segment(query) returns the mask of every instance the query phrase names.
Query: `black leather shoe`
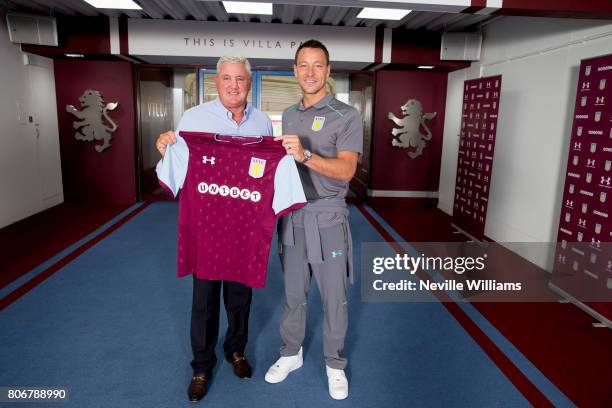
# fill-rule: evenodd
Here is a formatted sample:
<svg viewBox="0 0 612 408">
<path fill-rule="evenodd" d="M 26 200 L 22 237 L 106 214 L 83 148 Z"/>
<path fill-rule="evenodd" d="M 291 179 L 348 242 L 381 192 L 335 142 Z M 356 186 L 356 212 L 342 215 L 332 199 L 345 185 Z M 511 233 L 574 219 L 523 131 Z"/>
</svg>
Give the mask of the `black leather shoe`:
<svg viewBox="0 0 612 408">
<path fill-rule="evenodd" d="M 203 374 L 194 374 L 192 377 L 191 382 L 189 386 L 188 391 L 189 400 L 193 402 L 199 401 L 205 396 L 207 392 L 207 388 L 206 384 L 209 379 Z"/>
<path fill-rule="evenodd" d="M 250 365 L 243 354 L 238 352 L 234 352 L 231 357 L 226 360 L 233 365 L 234 374 L 238 377 L 243 379 L 250 378 L 252 370 Z"/>
</svg>

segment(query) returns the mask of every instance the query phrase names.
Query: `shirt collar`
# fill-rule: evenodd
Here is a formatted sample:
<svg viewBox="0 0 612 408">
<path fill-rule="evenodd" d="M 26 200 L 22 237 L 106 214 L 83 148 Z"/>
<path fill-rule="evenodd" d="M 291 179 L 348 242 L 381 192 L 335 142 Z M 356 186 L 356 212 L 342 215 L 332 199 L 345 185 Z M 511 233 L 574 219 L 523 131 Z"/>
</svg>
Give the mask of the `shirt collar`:
<svg viewBox="0 0 612 408">
<path fill-rule="evenodd" d="M 217 108 L 220 112 L 223 112 L 228 119 L 233 120 L 232 115 L 232 113 L 221 103 L 220 98 L 217 97 L 215 100 L 215 104 Z M 249 117 L 251 112 L 252 112 L 252 105 L 247 102 L 246 106 L 244 110 L 244 116 L 242 122 L 242 123 L 246 121 Z"/>
<path fill-rule="evenodd" d="M 314 107 L 316 109 L 321 109 L 328 105 L 332 100 L 334 97 L 334 95 L 330 93 L 327 93 L 325 97 L 324 97 L 319 101 L 310 107 Z M 301 99 L 299 104 L 298 109 L 303 111 L 308 109 L 304 107 L 303 103 L 303 99 Z"/>
</svg>

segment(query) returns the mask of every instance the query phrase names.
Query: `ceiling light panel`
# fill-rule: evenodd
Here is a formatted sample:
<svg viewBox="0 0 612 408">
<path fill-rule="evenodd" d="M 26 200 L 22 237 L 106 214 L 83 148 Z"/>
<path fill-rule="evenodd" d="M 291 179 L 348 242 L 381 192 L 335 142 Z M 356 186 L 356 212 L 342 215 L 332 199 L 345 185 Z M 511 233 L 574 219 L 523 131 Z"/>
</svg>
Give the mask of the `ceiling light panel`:
<svg viewBox="0 0 612 408">
<path fill-rule="evenodd" d="M 233 1 L 222 1 L 222 2 L 227 13 L 236 14 L 251 14 L 268 15 L 272 15 L 273 11 L 272 3 L 245 2 Z"/>
<path fill-rule="evenodd" d="M 363 8 L 361 12 L 357 16 L 357 18 L 369 19 L 388 20 L 400 20 L 413 10 L 399 9 L 373 8 Z"/>
<path fill-rule="evenodd" d="M 142 8 L 132 0 L 83 0 L 87 3 L 97 8 L 104 9 L 120 9 L 139 10 Z"/>
</svg>

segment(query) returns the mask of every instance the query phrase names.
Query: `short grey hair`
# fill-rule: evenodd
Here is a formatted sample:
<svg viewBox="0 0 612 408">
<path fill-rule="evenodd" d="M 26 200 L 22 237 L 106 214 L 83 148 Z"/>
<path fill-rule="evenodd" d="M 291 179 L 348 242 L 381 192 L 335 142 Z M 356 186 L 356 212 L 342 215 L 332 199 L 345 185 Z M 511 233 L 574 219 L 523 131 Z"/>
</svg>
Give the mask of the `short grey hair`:
<svg viewBox="0 0 612 408">
<path fill-rule="evenodd" d="M 251 67 L 250 63 L 246 57 L 234 55 L 224 55 L 218 60 L 217 65 L 217 71 L 219 71 L 223 63 L 240 63 L 244 64 L 246 70 L 249 76 L 249 78 L 252 77 Z"/>
</svg>

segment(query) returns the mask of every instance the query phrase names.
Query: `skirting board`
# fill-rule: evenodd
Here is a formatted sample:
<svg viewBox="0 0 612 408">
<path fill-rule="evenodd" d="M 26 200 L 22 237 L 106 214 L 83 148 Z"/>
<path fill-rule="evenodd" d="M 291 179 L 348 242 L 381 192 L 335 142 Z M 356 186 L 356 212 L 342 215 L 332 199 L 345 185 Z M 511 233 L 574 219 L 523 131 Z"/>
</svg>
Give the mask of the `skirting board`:
<svg viewBox="0 0 612 408">
<path fill-rule="evenodd" d="M 438 191 L 410 191 L 388 190 L 377 190 L 367 189 L 367 195 L 371 197 L 382 197 L 405 198 L 438 198 Z"/>
<path fill-rule="evenodd" d="M 601 323 L 603 325 L 612 330 L 612 321 L 607 318 L 601 314 L 580 301 L 556 285 L 551 282 L 548 283 L 549 288 L 561 296 L 566 299 Z"/>
</svg>

